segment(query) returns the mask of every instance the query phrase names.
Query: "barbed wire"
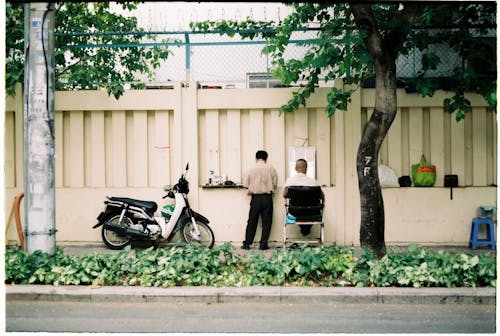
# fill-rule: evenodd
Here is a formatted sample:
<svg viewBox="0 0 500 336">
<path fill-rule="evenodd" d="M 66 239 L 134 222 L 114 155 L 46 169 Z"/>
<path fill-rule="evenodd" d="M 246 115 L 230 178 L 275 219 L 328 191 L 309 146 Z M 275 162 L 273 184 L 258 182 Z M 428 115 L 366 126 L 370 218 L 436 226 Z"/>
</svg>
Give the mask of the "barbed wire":
<svg viewBox="0 0 500 336">
<path fill-rule="evenodd" d="M 165 3 L 146 3 L 142 4 L 140 9 L 136 10 L 131 14 L 137 17 L 139 26 L 149 30 L 175 30 L 179 31 L 188 30 L 190 22 L 196 23 L 211 20 L 226 20 L 242 21 L 248 17 L 255 21 L 281 21 L 283 14 L 288 15 L 292 10 L 282 3 L 262 3 L 262 5 L 252 5 L 246 4 L 243 7 L 241 3 L 224 3 L 222 7 L 215 3 L 206 3 L 200 2 L 195 5 L 188 3 L 177 3 L 173 2 Z M 122 12 L 118 7 L 115 11 Z M 125 11 L 123 15 L 129 15 Z M 185 20 L 189 17 L 189 21 Z"/>
</svg>

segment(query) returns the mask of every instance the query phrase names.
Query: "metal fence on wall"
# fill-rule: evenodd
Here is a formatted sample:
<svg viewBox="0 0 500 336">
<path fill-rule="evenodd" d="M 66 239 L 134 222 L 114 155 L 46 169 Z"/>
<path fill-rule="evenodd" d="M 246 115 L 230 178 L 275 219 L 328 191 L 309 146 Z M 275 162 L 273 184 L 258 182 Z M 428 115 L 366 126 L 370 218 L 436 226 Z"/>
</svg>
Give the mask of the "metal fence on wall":
<svg viewBox="0 0 500 336">
<path fill-rule="evenodd" d="M 262 54 L 262 50 L 266 44 L 265 39 L 243 40 L 239 36 L 232 37 L 220 36 L 213 33 L 190 35 L 190 45 L 174 48 L 174 53 L 157 72 L 156 81 L 160 83 L 167 81 L 182 81 L 187 80 L 197 81 L 204 85 L 217 85 L 223 87 L 248 87 L 253 78 L 258 78 L 259 74 L 269 73 L 272 69 L 270 56 Z M 446 77 L 451 76 L 455 68 L 460 65 L 460 61 L 455 52 L 445 45 L 432 45 L 433 50 L 443 61 L 439 68 L 428 73 L 429 76 Z M 304 56 L 307 46 L 302 45 L 304 41 L 316 38 L 316 31 L 297 31 L 292 36 L 292 42 L 288 45 L 284 56 L 288 59 L 300 59 Z M 399 77 L 412 77 L 420 70 L 422 53 L 418 51 L 414 51 L 407 56 L 400 56 L 397 62 Z M 186 47 L 190 49 L 189 56 L 184 55 Z M 325 86 L 329 86 L 334 83 L 321 83 Z M 189 57 L 189 61 L 185 58 Z"/>
<path fill-rule="evenodd" d="M 160 68 L 156 70 L 156 77 L 151 81 L 146 82 L 150 87 L 159 86 L 167 86 L 175 82 L 185 82 L 196 81 L 205 86 L 215 86 L 223 88 L 239 88 L 251 85 L 275 85 L 276 80 L 266 80 L 272 70 L 271 58 L 261 52 L 268 42 L 262 38 L 255 38 L 251 40 L 246 40 L 237 35 L 231 37 L 214 32 L 204 32 L 186 31 L 184 32 L 161 32 L 162 36 L 167 34 L 169 39 L 183 42 L 176 42 L 164 43 L 172 53 L 162 64 Z M 298 59 L 303 57 L 306 51 L 303 42 L 315 38 L 315 31 L 302 31 L 293 33 L 293 38 L 286 50 L 285 57 Z M 261 79 L 257 84 L 255 78 Z M 163 45 L 160 43 L 152 43 L 156 45 Z"/>
<path fill-rule="evenodd" d="M 244 40 L 237 34 L 232 37 L 215 32 L 205 32 L 186 31 L 182 32 L 154 32 L 150 34 L 167 36 L 170 40 L 179 42 L 159 43 L 150 43 L 148 44 L 168 47 L 172 53 L 155 72 L 155 78 L 151 80 L 139 78 L 139 81 L 151 87 L 161 87 L 170 85 L 175 82 L 184 82 L 197 81 L 203 86 L 226 88 L 259 87 L 265 87 L 280 86 L 277 82 L 271 78 L 272 65 L 270 57 L 261 52 L 267 42 L 262 38 L 255 38 L 251 40 Z M 456 53 L 445 44 L 428 46 L 442 59 L 440 66 L 426 75 L 435 77 L 450 77 L 461 62 Z M 304 56 L 307 46 L 303 42 L 316 38 L 316 31 L 312 30 L 294 32 L 285 52 L 284 57 L 288 59 L 300 59 Z M 398 70 L 398 77 L 405 78 L 412 77 L 420 70 L 422 53 L 417 50 L 405 56 L 400 56 L 397 62 Z M 329 86 L 333 84 L 321 82 L 319 86 Z M 148 45 L 146 44 L 131 45 L 130 48 Z M 62 50 L 72 46 L 61 46 Z"/>
</svg>

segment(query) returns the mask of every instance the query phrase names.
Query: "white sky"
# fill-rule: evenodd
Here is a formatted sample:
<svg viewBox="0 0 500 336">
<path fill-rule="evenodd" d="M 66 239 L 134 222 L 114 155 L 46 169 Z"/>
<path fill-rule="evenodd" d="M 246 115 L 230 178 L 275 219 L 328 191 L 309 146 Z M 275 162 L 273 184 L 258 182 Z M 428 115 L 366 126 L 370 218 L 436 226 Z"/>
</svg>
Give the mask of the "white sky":
<svg viewBox="0 0 500 336">
<path fill-rule="evenodd" d="M 173 2 L 147 2 L 139 5 L 140 11 L 137 15 L 139 25 L 145 28 L 153 30 L 170 30 L 174 31 L 189 30 L 189 23 L 192 21 L 218 20 L 222 19 L 229 20 L 244 20 L 248 15 L 255 20 L 277 20 L 285 18 L 292 10 L 283 4 L 278 2 L 177 2 Z"/>
</svg>

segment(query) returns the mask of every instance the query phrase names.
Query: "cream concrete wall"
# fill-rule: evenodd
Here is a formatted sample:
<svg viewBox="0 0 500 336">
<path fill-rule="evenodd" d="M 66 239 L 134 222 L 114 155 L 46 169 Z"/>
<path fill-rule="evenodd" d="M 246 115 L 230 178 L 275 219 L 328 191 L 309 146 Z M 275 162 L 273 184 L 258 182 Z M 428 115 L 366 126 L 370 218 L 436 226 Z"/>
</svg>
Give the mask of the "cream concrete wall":
<svg viewBox="0 0 500 336">
<path fill-rule="evenodd" d="M 411 242 L 425 242 L 429 244 L 441 244 L 458 245 L 467 244 L 470 236 L 471 219 L 477 216 L 477 208 L 482 205 L 497 204 L 491 201 L 496 199 L 496 188 L 482 187 L 462 187 L 453 189 L 453 199 L 450 199 L 450 192 L 449 188 L 436 187 L 432 188 L 414 188 L 389 188 L 382 190 L 385 204 L 386 224 L 386 240 L 394 244 L 405 244 Z"/>
<path fill-rule="evenodd" d="M 347 112 L 337 111 L 334 117 L 328 118 L 324 112 L 327 89 L 320 88 L 309 100 L 307 106 L 291 114 L 279 115 L 278 108 L 289 100 L 293 88 L 198 90 L 195 82 L 186 87 L 177 86 L 172 90 L 127 91 L 119 101 L 101 91 L 55 92 L 56 130 L 56 239 L 60 242 L 100 242 L 100 231 L 90 229 L 102 207 L 105 195 L 122 196 L 162 202 L 162 185 L 175 183 L 187 161 L 191 167 L 188 177 L 191 183 L 190 199 L 192 206 L 210 219 L 218 242 L 229 241 L 239 243 L 243 238 L 249 206 L 249 199 L 244 189 L 204 189 L 209 169 L 215 169 L 217 174 L 227 174 L 232 181 L 240 182 L 244 173 L 253 163 L 256 149 L 266 149 L 269 153 L 269 162 L 277 168 L 279 178 L 271 240 L 281 241 L 284 204 L 280 193 L 287 177 L 288 147 L 304 145 L 316 147 L 317 180 L 322 184 L 326 197 L 325 223 L 326 242 L 347 245 L 359 245 L 359 199 L 355 159 L 362 128 L 374 106 L 374 89 L 356 90 Z M 441 108 L 446 92 L 437 92 L 433 98 L 424 98 L 398 90 L 399 111 L 381 151 L 380 162 L 392 167 L 398 175 L 410 175 L 411 164 L 418 162 L 422 153 L 438 168 L 436 186 L 432 188 L 405 188 L 383 189 L 386 218 L 386 240 L 388 244 L 405 244 L 411 242 L 426 244 L 467 244 L 471 220 L 480 205 L 495 205 L 497 176 L 497 115 L 487 109 L 481 97 L 470 95 L 474 113 L 458 124 Z M 8 216 L 14 197 L 23 189 L 23 131 L 22 94 L 19 88 L 16 97 L 6 97 L 5 132 L 5 212 Z M 458 174 L 460 187 L 455 189 L 453 201 L 449 199 L 449 189 L 442 188 L 444 174 Z M 8 240 L 16 240 L 15 225 L 10 225 Z M 260 228 L 255 239 L 260 239 Z"/>
</svg>

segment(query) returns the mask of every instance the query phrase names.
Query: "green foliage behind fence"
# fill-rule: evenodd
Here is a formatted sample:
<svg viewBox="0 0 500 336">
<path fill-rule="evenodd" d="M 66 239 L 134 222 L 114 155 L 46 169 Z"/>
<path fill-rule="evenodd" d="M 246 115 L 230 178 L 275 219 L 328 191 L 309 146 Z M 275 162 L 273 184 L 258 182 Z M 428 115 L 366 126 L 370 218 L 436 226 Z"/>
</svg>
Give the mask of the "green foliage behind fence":
<svg viewBox="0 0 500 336">
<path fill-rule="evenodd" d="M 39 251 L 29 254 L 19 249 L 6 251 L 5 262 L 5 283 L 10 284 L 96 285 L 117 286 L 151 286 L 158 287 L 191 286 L 366 286 L 386 287 L 390 286 L 405 287 L 496 287 L 496 258 L 488 253 L 473 254 L 432 251 L 412 244 L 404 253 L 390 252 L 380 260 L 363 250 L 357 256 L 353 247 L 339 247 L 319 248 L 304 246 L 298 249 L 277 249 L 268 257 L 261 253 L 237 254 L 229 242 L 209 250 L 192 246 L 178 245 L 171 248 L 126 249 L 116 254 L 100 254 L 95 252 L 84 256 L 66 256 L 59 247 L 53 257 Z"/>
</svg>

